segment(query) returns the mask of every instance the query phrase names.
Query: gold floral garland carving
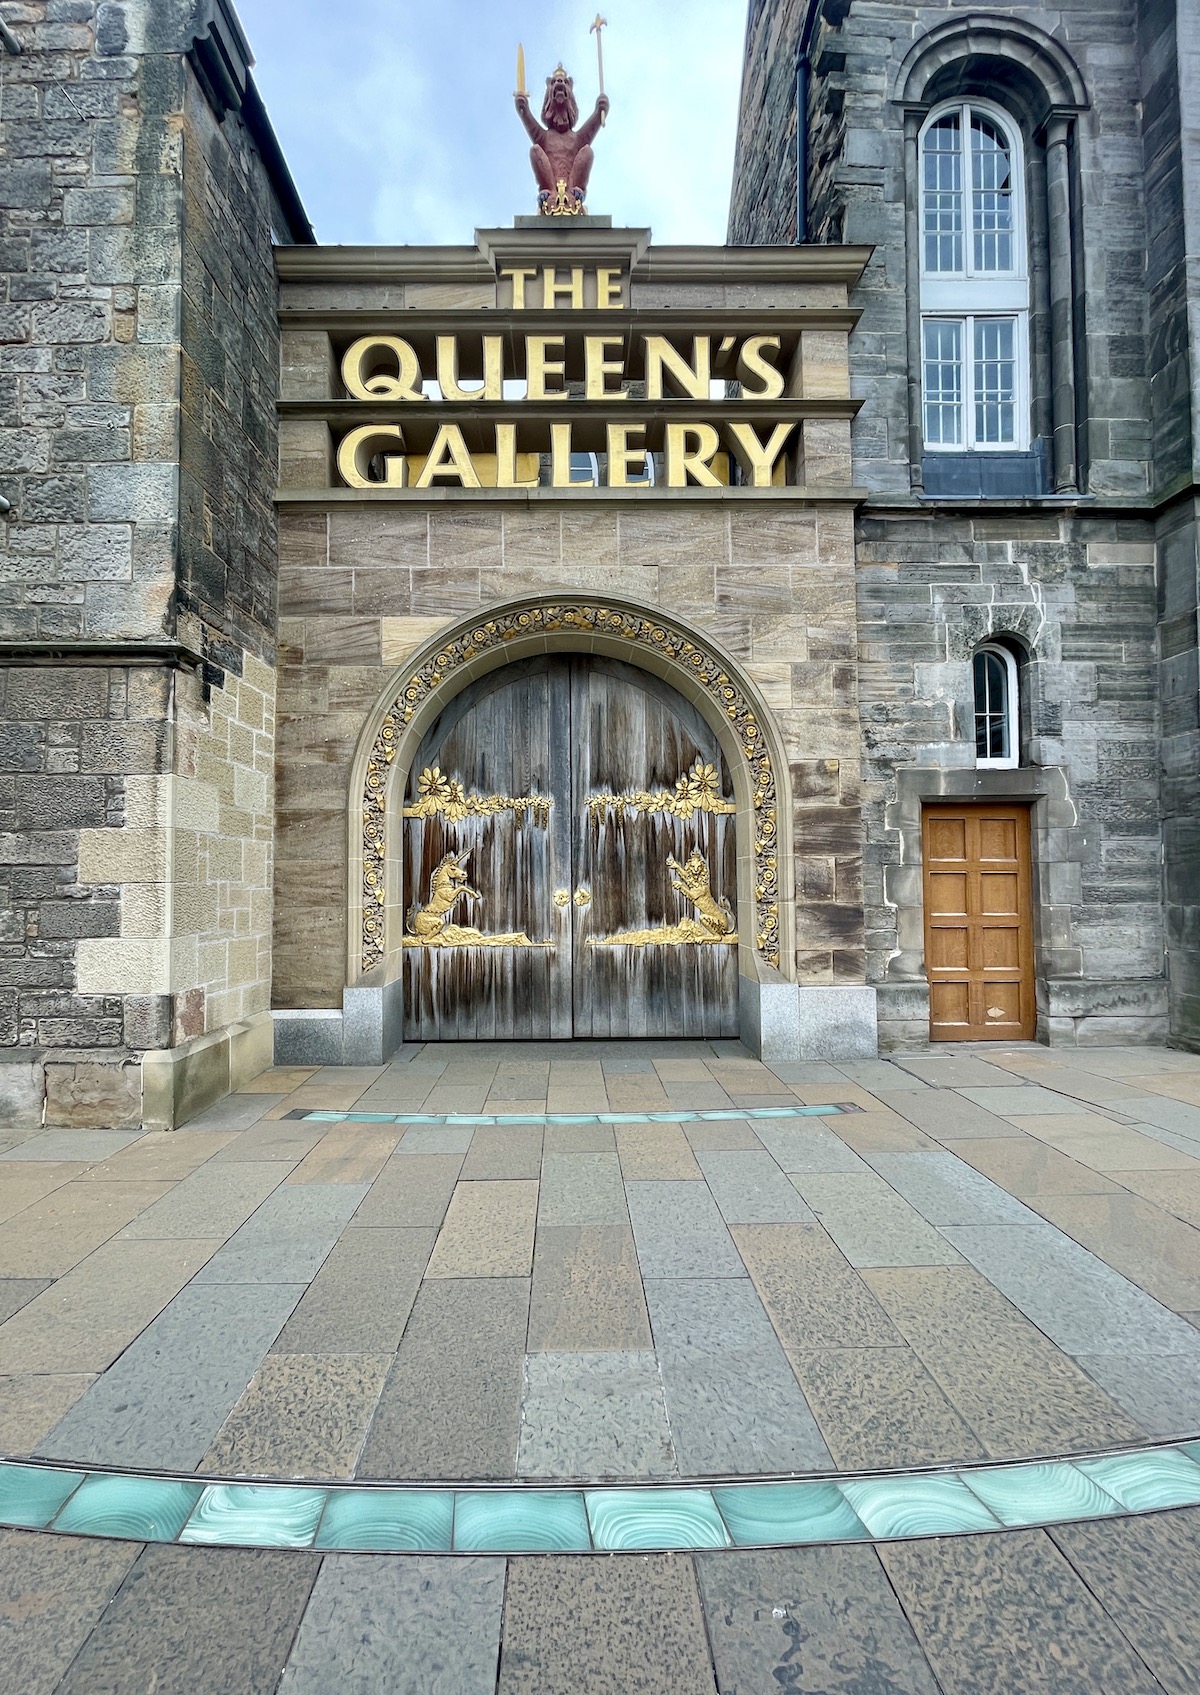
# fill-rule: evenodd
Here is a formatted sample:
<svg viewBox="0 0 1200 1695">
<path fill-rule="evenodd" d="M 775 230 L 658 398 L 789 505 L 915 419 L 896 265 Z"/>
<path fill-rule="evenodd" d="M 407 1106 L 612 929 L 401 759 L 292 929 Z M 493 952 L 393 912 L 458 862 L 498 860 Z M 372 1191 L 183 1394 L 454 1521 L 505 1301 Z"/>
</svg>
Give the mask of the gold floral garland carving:
<svg viewBox="0 0 1200 1695">
<path fill-rule="evenodd" d="M 490 816 L 509 811 L 513 812 L 518 828 L 523 824 L 526 812 L 530 813 L 538 827 L 545 828 L 549 821 L 552 797 L 537 795 L 520 796 L 467 794 L 461 781 L 445 775 L 437 765 L 422 771 L 418 779 L 418 798 L 415 804 L 403 807 L 404 818 L 425 818 L 440 816 L 451 821 L 458 821 L 469 816 Z"/>
<path fill-rule="evenodd" d="M 409 678 L 383 720 L 369 755 L 363 798 L 363 884 L 362 969 L 368 972 L 384 958 L 386 903 L 386 789 L 388 770 L 395 760 L 399 736 L 420 707 L 453 671 L 476 656 L 527 636 L 568 631 L 615 636 L 662 655 L 690 673 L 734 726 L 752 780 L 757 947 L 770 965 L 780 965 L 777 788 L 766 740 L 751 703 L 721 666 L 687 636 L 663 622 L 617 608 L 568 602 L 518 610 L 480 621 L 443 646 Z"/>
<path fill-rule="evenodd" d="M 698 812 L 713 814 L 732 814 L 736 811 L 735 803 L 721 796 L 719 771 L 698 757 L 692 769 L 679 777 L 673 790 L 637 791 L 621 794 L 601 793 L 589 796 L 586 804 L 594 819 L 611 808 L 622 819 L 625 815 L 671 815 L 687 820 Z"/>
</svg>

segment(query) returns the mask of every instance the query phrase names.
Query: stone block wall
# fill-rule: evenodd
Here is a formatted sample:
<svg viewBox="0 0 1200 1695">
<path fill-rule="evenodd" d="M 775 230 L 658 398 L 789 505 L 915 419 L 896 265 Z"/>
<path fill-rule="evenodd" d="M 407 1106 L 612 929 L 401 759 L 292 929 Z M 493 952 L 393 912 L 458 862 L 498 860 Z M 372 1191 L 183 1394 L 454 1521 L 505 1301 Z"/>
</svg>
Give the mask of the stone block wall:
<svg viewBox="0 0 1200 1695">
<path fill-rule="evenodd" d="M 26 1116 L 68 1123 L 135 1122 L 143 1116 L 143 1056 L 165 1051 L 184 1063 L 190 1045 L 267 1014 L 275 575 L 273 517 L 277 343 L 272 238 L 289 234 L 253 122 L 239 32 L 219 0 L 28 0 L 4 13 L 23 50 L 0 58 L 0 489 L 12 508 L 0 521 L 0 794 L 4 795 L 0 858 L 11 913 L 0 953 L 0 1093 Z M 211 71 L 219 56 L 242 88 L 215 100 Z"/>
</svg>

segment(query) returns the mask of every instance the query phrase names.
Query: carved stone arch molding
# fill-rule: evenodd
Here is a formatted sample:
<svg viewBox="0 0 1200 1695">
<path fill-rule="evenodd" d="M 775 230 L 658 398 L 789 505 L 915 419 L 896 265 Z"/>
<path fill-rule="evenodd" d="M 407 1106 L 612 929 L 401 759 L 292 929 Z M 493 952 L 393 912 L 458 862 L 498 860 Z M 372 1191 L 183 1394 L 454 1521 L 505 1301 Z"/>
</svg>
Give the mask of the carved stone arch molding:
<svg viewBox="0 0 1200 1695">
<path fill-rule="evenodd" d="M 715 732 L 732 774 L 739 827 L 738 903 L 749 902 L 754 914 L 754 953 L 789 979 L 794 969 L 790 822 L 780 831 L 779 819 L 790 820 L 790 783 L 786 758 L 768 707 L 752 683 L 706 634 L 656 609 L 621 600 L 563 597 L 504 602 L 452 624 L 411 658 L 380 697 L 359 740 L 351 781 L 349 984 L 360 982 L 386 962 L 396 943 L 388 934 L 389 917 L 400 908 L 400 840 L 397 797 L 424 731 L 455 694 L 480 675 L 535 653 L 581 651 L 622 659 L 663 678 L 700 711 Z"/>
<path fill-rule="evenodd" d="M 899 66 L 892 98 L 907 108 L 918 108 L 929 102 L 931 88 L 940 72 L 949 66 L 981 59 L 1000 59 L 1023 68 L 1044 96 L 1045 110 L 1032 115 L 1038 125 L 1053 111 L 1061 113 L 1085 109 L 1090 104 L 1082 76 L 1071 54 L 1052 35 L 1019 18 L 975 11 L 946 21 L 918 37 Z"/>
</svg>

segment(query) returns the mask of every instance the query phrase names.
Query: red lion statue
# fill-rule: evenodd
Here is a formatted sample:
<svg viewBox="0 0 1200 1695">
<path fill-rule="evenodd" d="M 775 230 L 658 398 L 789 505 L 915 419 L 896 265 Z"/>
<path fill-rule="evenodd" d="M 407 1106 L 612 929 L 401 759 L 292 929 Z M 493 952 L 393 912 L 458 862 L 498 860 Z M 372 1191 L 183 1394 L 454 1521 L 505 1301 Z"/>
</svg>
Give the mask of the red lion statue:
<svg viewBox="0 0 1200 1695">
<path fill-rule="evenodd" d="M 608 97 L 601 93 L 592 114 L 576 129 L 579 113 L 571 79 L 561 64 L 547 80 L 540 125 L 532 115 L 528 94 L 518 93 L 515 97 L 516 109 L 532 141 L 531 160 L 538 185 L 539 210 L 559 209 L 557 202 L 563 190 L 572 211 L 582 211 L 594 155 L 591 145 L 610 107 Z"/>
</svg>

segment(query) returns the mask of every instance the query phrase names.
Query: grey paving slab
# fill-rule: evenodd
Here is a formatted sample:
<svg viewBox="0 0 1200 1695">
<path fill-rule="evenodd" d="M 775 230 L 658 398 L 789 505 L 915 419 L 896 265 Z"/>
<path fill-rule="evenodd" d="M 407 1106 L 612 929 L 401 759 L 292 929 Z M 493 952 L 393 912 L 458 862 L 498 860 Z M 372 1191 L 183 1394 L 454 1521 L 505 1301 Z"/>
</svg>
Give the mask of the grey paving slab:
<svg viewBox="0 0 1200 1695">
<path fill-rule="evenodd" d="M 417 1154 L 457 1154 L 466 1155 L 471 1145 L 474 1127 L 469 1125 L 451 1126 L 434 1126 L 416 1125 L 406 1129 L 396 1151 L 398 1156 Z"/>
<path fill-rule="evenodd" d="M 716 1151 L 760 1151 L 764 1144 L 746 1119 L 711 1122 L 685 1123 L 682 1127 L 684 1135 L 694 1153 L 702 1149 Z"/>
<path fill-rule="evenodd" d="M 790 1086 L 824 1086 L 844 1082 L 844 1074 L 837 1066 L 825 1061 L 809 1061 L 807 1062 L 774 1064 L 769 1067 L 774 1076 Z"/>
<path fill-rule="evenodd" d="M 234 1695 L 273 1695 L 283 1663 L 311 1592 L 319 1562 L 315 1556 L 296 1551 L 222 1550 L 176 1546 L 147 1547 L 58 1687 L 62 1695 L 192 1695 Z"/>
<path fill-rule="evenodd" d="M 66 1130 L 50 1129 L 29 1137 L 0 1155 L 0 1161 L 80 1161 L 96 1163 L 108 1158 L 142 1137 L 142 1130 Z"/>
<path fill-rule="evenodd" d="M 1013 1075 L 1002 1067 L 974 1057 L 936 1054 L 932 1055 L 896 1056 L 891 1063 L 897 1072 L 904 1072 L 936 1088 L 945 1089 L 998 1086 L 1012 1086 Z M 896 1088 L 904 1086 L 898 1083 L 890 1085 Z"/>
<path fill-rule="evenodd" d="M 155 1319 L 37 1446 L 40 1456 L 108 1465 L 188 1470 L 198 1464 L 303 1292 L 301 1285 L 197 1285 L 193 1282 Z"/>
<path fill-rule="evenodd" d="M 879 1100 L 930 1136 L 937 1140 L 1003 1137 L 1012 1138 L 1015 1130 L 1008 1119 L 951 1090 L 929 1090 L 922 1092 L 887 1090 L 876 1091 Z M 1062 1110 L 1069 1110 L 1065 1103 Z"/>
<path fill-rule="evenodd" d="M 863 1171 L 867 1169 L 860 1156 L 833 1131 L 811 1119 L 792 1120 L 756 1120 L 754 1133 L 784 1172 L 840 1172 Z"/>
<path fill-rule="evenodd" d="M 872 1549 L 858 1546 L 701 1554 L 695 1558 L 719 1685 L 723 1695 L 773 1695 L 941 1695 L 906 1617 Z"/>
<path fill-rule="evenodd" d="M 391 1156 L 352 1219 L 352 1227 L 437 1227 L 441 1224 L 463 1164 L 461 1155 L 425 1155 Z"/>
<path fill-rule="evenodd" d="M 813 1223 L 813 1215 L 773 1158 L 766 1151 L 702 1151 L 697 1152 L 697 1160 L 726 1223 Z"/>
<path fill-rule="evenodd" d="M 539 1226 L 575 1226 L 624 1223 L 628 1215 L 617 1151 L 549 1152 L 549 1138 L 543 1160 L 538 1218 Z"/>
<path fill-rule="evenodd" d="M 616 1150 L 615 1129 L 613 1125 L 598 1123 L 586 1125 L 547 1123 L 544 1128 L 544 1152 L 546 1156 L 592 1152 L 612 1152 Z"/>
<path fill-rule="evenodd" d="M 879 1554 L 941 1688 L 956 1695 L 1154 1695 L 1162 1695 L 1161 1686 L 1134 1653 L 1117 1622 L 1106 1613 L 1089 1588 L 1044 1533 L 1015 1531 L 1000 1535 L 950 1537 L 885 1545 Z"/>
<path fill-rule="evenodd" d="M 884 1179 L 871 1172 L 864 1174 L 794 1174 L 792 1179 L 821 1224 L 853 1267 L 863 1267 L 949 1264 L 958 1262 L 961 1257 L 938 1230 L 926 1222 L 918 1211 L 901 1198 Z"/>
<path fill-rule="evenodd" d="M 892 1089 L 906 1092 L 923 1088 L 927 1085 L 922 1078 L 885 1060 L 863 1060 L 840 1062 L 837 1068 L 850 1082 L 871 1091 L 882 1088 Z"/>
<path fill-rule="evenodd" d="M 272 1352 L 322 1354 L 395 1352 L 399 1344 L 436 1236 L 433 1227 L 375 1227 L 344 1231 L 275 1342 Z"/>
<path fill-rule="evenodd" d="M 1038 1215 L 996 1184 L 951 1153 L 921 1151 L 909 1153 L 869 1153 L 864 1156 L 875 1171 L 891 1185 L 899 1195 L 933 1225 L 1008 1224 L 1037 1224 Z"/>
<path fill-rule="evenodd" d="M 187 1177 L 119 1232 L 119 1240 L 167 1239 L 174 1237 L 197 1237 L 227 1240 L 255 1211 L 288 1174 L 277 1162 L 242 1162 L 222 1166 L 210 1162 Z"/>
<path fill-rule="evenodd" d="M 1162 1096 L 1144 1095 L 1120 1102 L 1120 1114 L 1136 1122 L 1154 1125 L 1162 1129 L 1169 1130 L 1200 1140 L 1200 1106 Z M 72 1157 L 69 1153 L 58 1157 Z"/>
<path fill-rule="evenodd" d="M 6 1277 L 0 1279 L 0 1325 L 3 1323 L 51 1285 L 52 1278 L 22 1278 Z"/>
<path fill-rule="evenodd" d="M 363 1449 L 357 1474 L 372 1478 L 436 1478 L 512 1477 L 516 1466 L 525 1343 L 528 1319 L 529 1283 L 522 1278 L 446 1279 L 423 1284 Z"/>
<path fill-rule="evenodd" d="M 300 1163 L 332 1127 L 327 1123 L 276 1119 L 257 1124 L 242 1132 L 214 1156 L 213 1164 L 228 1164 L 246 1161 L 283 1163 L 289 1168 Z"/>
<path fill-rule="evenodd" d="M 642 1278 L 730 1278 L 747 1276 L 745 1268 L 706 1184 L 687 1180 L 634 1182 L 625 1186 Z"/>
<path fill-rule="evenodd" d="M 765 1225 L 733 1227 L 736 1243 L 781 1341 L 794 1361 L 814 1347 L 896 1347 L 903 1341 L 860 1275 L 854 1271 L 823 1229 L 818 1226 Z"/>
<path fill-rule="evenodd" d="M 1150 1356 L 1178 1354 L 1200 1357 L 1200 1337 L 1190 1326 L 1053 1226 L 999 1226 L 946 1227 L 943 1234 L 977 1269 L 1064 1351 L 1073 1355 L 1119 1353 Z"/>
<path fill-rule="evenodd" d="M 370 1186 L 366 1184 L 312 1184 L 279 1187 L 197 1274 L 198 1283 L 307 1283 L 315 1276 Z"/>
<path fill-rule="evenodd" d="M 258 1123 L 269 1110 L 286 1097 L 281 1093 L 246 1093 L 227 1096 L 185 1122 L 186 1131 L 193 1132 L 210 1130 L 229 1131 L 243 1131 Z"/>
<path fill-rule="evenodd" d="M 634 1350 L 648 1349 L 651 1343 L 641 1278 L 631 1229 L 627 1220 L 619 1225 L 539 1227 L 536 1237 L 527 1347 L 531 1350 L 565 1351 Z"/>
<path fill-rule="evenodd" d="M 651 1350 L 555 1353 L 543 1352 L 527 1354 L 517 1471 L 528 1477 L 621 1478 L 670 1476 L 677 1471 L 656 1355 Z"/>
<path fill-rule="evenodd" d="M 1107 1612 L 1168 1695 L 1195 1695 L 1200 1653 L 1200 1512 L 1189 1510 L 1055 1527 L 1049 1536 Z"/>
<path fill-rule="evenodd" d="M 505 1585 L 505 1560 L 465 1558 L 451 1561 L 415 1556 L 399 1560 L 332 1555 L 324 1561 L 278 1690 L 281 1695 L 383 1695 L 494 1695 Z"/>
<path fill-rule="evenodd" d="M 578 1556 L 510 1560 L 497 1695 L 702 1695 L 715 1695 L 715 1684 L 692 1562 L 666 1555 L 630 1559 Z"/>
<path fill-rule="evenodd" d="M 1077 1111 L 1077 1104 L 1071 1097 L 1058 1094 L 1052 1088 L 1035 1085 L 1008 1084 L 998 1086 L 970 1087 L 957 1091 L 964 1098 L 998 1116 L 1022 1116 L 1036 1114 L 1050 1114 L 1071 1113 Z"/>
<path fill-rule="evenodd" d="M 721 1279 L 669 1279 L 646 1281 L 646 1295 L 665 1393 L 672 1439 L 681 1472 L 685 1475 L 807 1469 L 830 1464 L 829 1452 L 768 1317 L 752 1285 Z"/>
<path fill-rule="evenodd" d="M 1200 1355 L 1157 1355 L 1152 1358 L 1124 1353 L 1077 1355 L 1077 1363 L 1149 1436 L 1161 1438 L 1200 1435 Z"/>
<path fill-rule="evenodd" d="M 16 1530 L 0 1530 L 0 1681 L 14 1695 L 51 1695 L 138 1557 L 139 1544 L 64 1537 L 38 1536 Z"/>
</svg>

